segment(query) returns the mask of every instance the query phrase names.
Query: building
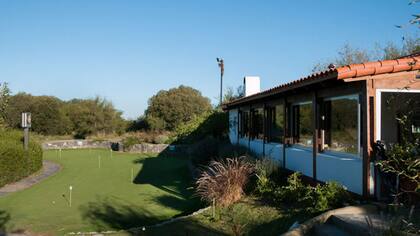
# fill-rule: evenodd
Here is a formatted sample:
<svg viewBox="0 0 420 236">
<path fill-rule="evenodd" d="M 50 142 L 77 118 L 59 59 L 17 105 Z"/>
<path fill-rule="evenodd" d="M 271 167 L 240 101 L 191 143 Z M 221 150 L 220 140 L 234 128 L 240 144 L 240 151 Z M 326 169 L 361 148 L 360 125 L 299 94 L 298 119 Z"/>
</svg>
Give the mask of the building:
<svg viewBox="0 0 420 236">
<path fill-rule="evenodd" d="M 283 168 L 298 172 L 318 182 L 336 181 L 342 184 L 350 191 L 366 197 L 379 196 L 382 189 L 374 163 L 374 153 L 373 146 L 377 139 L 390 143 L 398 142 L 402 137 L 403 128 L 396 118 L 408 113 L 407 134 L 412 137 L 420 134 L 420 56 L 412 55 L 400 59 L 369 62 L 328 69 L 301 79 L 259 92 L 259 77 L 244 77 L 245 96 L 223 105 L 229 113 L 230 139 L 232 143 L 248 147 L 257 154 L 270 157 L 278 161 Z"/>
</svg>

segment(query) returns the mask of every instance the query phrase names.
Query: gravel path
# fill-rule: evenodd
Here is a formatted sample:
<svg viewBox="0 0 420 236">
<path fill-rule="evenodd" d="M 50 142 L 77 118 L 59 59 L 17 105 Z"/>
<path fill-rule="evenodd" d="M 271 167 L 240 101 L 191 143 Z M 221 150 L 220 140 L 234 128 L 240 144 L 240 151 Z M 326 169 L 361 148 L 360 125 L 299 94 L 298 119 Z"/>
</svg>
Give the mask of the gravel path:
<svg viewBox="0 0 420 236">
<path fill-rule="evenodd" d="M 6 185 L 5 186 L 0 188 L 0 197 L 6 195 L 10 193 L 16 192 L 30 187 L 38 183 L 59 171 L 62 168 L 58 164 L 51 161 L 44 160 L 43 163 L 42 171 L 25 178 L 17 182 Z"/>
</svg>

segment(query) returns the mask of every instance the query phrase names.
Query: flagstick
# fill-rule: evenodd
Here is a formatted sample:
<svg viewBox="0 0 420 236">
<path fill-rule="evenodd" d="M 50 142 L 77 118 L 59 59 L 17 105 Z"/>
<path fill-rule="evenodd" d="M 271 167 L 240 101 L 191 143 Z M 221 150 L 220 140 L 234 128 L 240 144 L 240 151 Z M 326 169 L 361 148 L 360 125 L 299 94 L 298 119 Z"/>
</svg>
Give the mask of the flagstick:
<svg viewBox="0 0 420 236">
<path fill-rule="evenodd" d="M 72 204 L 72 186 L 69 186 L 69 205 L 71 208 Z"/>
<path fill-rule="evenodd" d="M 101 167 L 101 157 L 99 154 L 98 159 L 98 165 L 100 169 Z"/>
</svg>

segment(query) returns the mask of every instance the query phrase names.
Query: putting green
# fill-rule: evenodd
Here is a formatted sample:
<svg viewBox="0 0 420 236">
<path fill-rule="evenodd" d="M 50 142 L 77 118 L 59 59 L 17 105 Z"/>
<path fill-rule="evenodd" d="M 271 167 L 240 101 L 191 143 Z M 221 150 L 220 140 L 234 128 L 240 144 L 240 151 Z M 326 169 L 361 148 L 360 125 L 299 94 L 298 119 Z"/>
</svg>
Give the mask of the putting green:
<svg viewBox="0 0 420 236">
<path fill-rule="evenodd" d="M 187 164 L 188 159 L 165 156 L 130 154 L 113 152 L 112 156 L 110 150 L 63 150 L 61 158 L 57 151 L 46 151 L 43 159 L 55 161 L 62 166 L 62 170 L 45 180 L 25 190 L 0 197 L 0 230 L 3 223 L 8 231 L 23 229 L 50 234 L 63 234 L 69 232 L 115 230 L 141 226 L 155 223 L 195 209 L 199 207 L 199 201 L 192 197 L 192 184 Z M 69 203 L 70 199 L 69 186 L 72 186 L 71 207 Z"/>
</svg>

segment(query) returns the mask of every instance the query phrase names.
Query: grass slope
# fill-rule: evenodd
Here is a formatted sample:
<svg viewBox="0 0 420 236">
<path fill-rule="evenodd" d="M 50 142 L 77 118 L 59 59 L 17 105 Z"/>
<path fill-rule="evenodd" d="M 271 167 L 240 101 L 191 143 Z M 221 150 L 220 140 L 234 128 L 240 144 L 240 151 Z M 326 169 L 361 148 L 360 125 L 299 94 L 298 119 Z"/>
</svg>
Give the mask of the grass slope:
<svg viewBox="0 0 420 236">
<path fill-rule="evenodd" d="M 44 155 L 45 159 L 55 161 L 61 165 L 62 169 L 59 173 L 28 189 L 5 196 L 0 198 L 0 219 L 2 215 L 8 231 L 23 229 L 50 234 L 63 234 L 70 231 L 89 231 L 121 229 L 150 224 L 196 209 L 199 205 L 198 200 L 191 197 L 192 193 L 189 189 L 191 182 L 186 159 L 171 157 L 139 155 L 113 152 L 112 158 L 109 150 L 63 150 L 61 159 L 56 151 L 47 151 Z M 72 207 L 68 205 L 70 185 L 73 186 L 72 199 Z M 131 181 L 131 169 L 134 169 L 134 181 Z M 101 167 L 99 168 L 98 156 L 101 156 Z"/>
</svg>

